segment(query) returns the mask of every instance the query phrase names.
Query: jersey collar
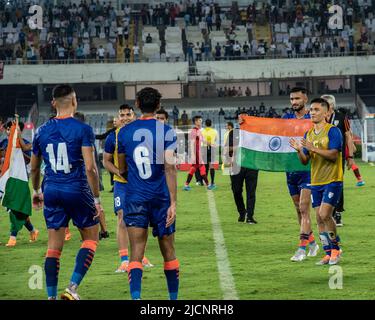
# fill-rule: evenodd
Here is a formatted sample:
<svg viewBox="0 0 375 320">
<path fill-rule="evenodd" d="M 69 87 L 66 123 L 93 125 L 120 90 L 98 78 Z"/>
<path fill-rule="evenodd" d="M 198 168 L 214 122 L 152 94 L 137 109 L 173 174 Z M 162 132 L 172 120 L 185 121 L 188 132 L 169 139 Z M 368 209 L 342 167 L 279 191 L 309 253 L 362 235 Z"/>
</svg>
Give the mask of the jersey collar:
<svg viewBox="0 0 375 320">
<path fill-rule="evenodd" d="M 56 116 L 55 119 L 65 119 L 73 117 L 72 115 L 68 115 L 64 116 Z"/>
</svg>

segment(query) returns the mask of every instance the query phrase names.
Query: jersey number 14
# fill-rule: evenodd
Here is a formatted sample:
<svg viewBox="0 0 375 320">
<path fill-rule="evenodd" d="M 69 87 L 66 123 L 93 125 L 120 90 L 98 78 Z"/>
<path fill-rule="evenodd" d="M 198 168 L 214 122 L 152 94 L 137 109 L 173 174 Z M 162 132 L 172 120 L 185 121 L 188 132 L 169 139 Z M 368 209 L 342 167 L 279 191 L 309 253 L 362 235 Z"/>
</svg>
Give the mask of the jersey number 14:
<svg viewBox="0 0 375 320">
<path fill-rule="evenodd" d="M 49 156 L 49 159 L 52 170 L 56 173 L 58 172 L 56 171 L 62 171 L 66 174 L 70 173 L 70 166 L 67 152 L 67 148 L 66 143 L 58 143 L 57 152 L 57 160 L 54 151 L 53 144 L 48 144 L 46 150 Z"/>
</svg>

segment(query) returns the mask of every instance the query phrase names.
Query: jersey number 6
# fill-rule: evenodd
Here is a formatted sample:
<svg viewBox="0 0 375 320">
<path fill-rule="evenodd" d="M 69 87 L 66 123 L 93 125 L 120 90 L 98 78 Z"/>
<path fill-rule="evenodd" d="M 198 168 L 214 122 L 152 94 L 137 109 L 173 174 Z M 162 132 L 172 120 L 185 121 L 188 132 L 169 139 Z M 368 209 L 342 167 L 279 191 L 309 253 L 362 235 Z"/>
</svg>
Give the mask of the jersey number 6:
<svg viewBox="0 0 375 320">
<path fill-rule="evenodd" d="M 149 157 L 149 151 L 146 147 L 142 146 L 138 146 L 134 151 L 133 155 L 134 159 L 135 162 L 138 169 L 139 175 L 142 179 L 147 179 L 151 177 L 152 173 L 151 167 L 151 163 Z"/>
</svg>

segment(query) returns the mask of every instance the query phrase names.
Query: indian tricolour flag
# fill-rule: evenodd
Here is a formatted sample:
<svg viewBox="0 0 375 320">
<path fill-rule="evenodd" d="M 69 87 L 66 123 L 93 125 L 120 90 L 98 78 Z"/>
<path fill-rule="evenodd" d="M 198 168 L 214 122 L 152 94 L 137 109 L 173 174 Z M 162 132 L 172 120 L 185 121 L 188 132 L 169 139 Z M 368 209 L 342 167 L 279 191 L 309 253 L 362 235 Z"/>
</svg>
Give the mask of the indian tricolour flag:
<svg viewBox="0 0 375 320">
<path fill-rule="evenodd" d="M 16 123 L 12 125 L 8 141 L 8 145 L 3 166 L 1 171 L 0 182 L 0 196 L 2 196 L 2 205 L 7 208 L 27 215 L 31 215 L 32 208 L 31 205 L 31 198 L 26 167 L 22 149 L 21 148 L 16 128 Z"/>
<path fill-rule="evenodd" d="M 311 167 L 302 165 L 295 150 L 289 144 L 289 139 L 293 137 L 300 140 L 304 135 L 312 126 L 311 120 L 291 119 L 265 118 L 245 116 L 244 121 L 240 127 L 240 135 L 238 159 L 239 164 L 243 167 L 267 171 L 291 172 L 298 171 L 308 171 Z"/>
</svg>

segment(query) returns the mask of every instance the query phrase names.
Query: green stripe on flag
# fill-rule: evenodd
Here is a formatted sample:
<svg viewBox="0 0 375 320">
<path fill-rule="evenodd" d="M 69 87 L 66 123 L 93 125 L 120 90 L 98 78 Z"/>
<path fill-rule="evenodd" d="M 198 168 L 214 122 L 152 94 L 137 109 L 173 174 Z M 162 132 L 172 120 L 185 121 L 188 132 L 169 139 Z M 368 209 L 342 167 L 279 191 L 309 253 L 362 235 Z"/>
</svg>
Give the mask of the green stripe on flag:
<svg viewBox="0 0 375 320">
<path fill-rule="evenodd" d="M 304 166 L 300 161 L 296 152 L 290 153 L 266 152 L 262 152 L 251 150 L 244 148 L 240 148 L 239 157 L 240 162 L 242 167 L 266 171 L 281 172 L 310 171 L 310 165 Z"/>
<path fill-rule="evenodd" d="M 11 177 L 9 177 L 5 189 L 5 193 L 2 201 L 2 205 L 7 208 L 19 212 L 23 213 L 31 217 L 32 210 L 31 205 L 31 198 L 29 186 L 27 181 L 25 181 Z"/>
</svg>

